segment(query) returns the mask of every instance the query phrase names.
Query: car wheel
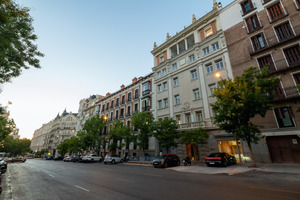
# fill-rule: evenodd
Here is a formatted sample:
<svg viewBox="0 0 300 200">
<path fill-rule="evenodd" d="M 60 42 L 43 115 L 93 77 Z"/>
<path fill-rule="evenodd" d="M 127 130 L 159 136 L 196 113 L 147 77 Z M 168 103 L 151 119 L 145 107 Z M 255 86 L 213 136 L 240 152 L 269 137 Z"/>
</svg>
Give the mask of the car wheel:
<svg viewBox="0 0 300 200">
<path fill-rule="evenodd" d="M 115 160 L 112 160 L 111 163 L 114 164 L 115 164 Z"/>
<path fill-rule="evenodd" d="M 167 162 L 164 163 L 164 168 L 167 168 L 168 166 Z"/>
<path fill-rule="evenodd" d="M 180 161 L 178 161 L 177 164 L 177 166 L 180 166 Z"/>
<path fill-rule="evenodd" d="M 94 161 L 94 159 L 91 159 L 91 163 L 95 162 Z"/>
<path fill-rule="evenodd" d="M 104 164 L 107 164 L 105 161 Z"/>
<path fill-rule="evenodd" d="M 225 167 L 229 166 L 228 165 L 228 161 L 226 160 L 224 160 L 223 165 Z"/>
</svg>

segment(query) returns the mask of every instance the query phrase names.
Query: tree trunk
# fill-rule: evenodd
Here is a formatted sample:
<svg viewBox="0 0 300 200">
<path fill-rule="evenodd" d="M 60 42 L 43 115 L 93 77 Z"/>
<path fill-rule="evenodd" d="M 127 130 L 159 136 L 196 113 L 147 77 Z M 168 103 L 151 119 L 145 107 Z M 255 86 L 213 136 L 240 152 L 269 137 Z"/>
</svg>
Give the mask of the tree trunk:
<svg viewBox="0 0 300 200">
<path fill-rule="evenodd" d="M 254 158 L 252 149 L 251 144 L 248 140 L 247 143 L 250 154 L 251 162 L 253 164 L 250 166 L 256 168 L 256 164 Z"/>
</svg>

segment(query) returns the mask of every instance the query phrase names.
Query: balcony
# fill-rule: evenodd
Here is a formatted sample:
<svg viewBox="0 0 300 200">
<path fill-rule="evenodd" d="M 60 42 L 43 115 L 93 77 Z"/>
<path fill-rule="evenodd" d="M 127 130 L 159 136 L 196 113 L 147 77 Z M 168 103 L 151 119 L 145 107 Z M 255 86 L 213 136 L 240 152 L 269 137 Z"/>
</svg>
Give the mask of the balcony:
<svg viewBox="0 0 300 200">
<path fill-rule="evenodd" d="M 214 126 L 213 119 L 209 120 L 211 121 L 206 121 L 194 122 L 179 124 L 178 125 L 178 129 L 192 129 L 190 128 L 194 129 L 193 128 L 195 129 L 201 127 L 206 128 L 210 128 L 217 127 L 215 124 Z"/>
<path fill-rule="evenodd" d="M 131 98 L 129 98 L 128 97 L 127 102 L 131 102 Z"/>
<path fill-rule="evenodd" d="M 149 94 L 150 94 L 150 89 L 146 89 L 148 90 L 145 90 L 142 92 L 143 96 Z"/>
<path fill-rule="evenodd" d="M 127 113 L 126 116 L 127 117 L 131 116 L 131 113 Z"/>
<path fill-rule="evenodd" d="M 119 105 L 121 105 L 125 104 L 125 100 L 122 100 L 121 104 Z"/>
<path fill-rule="evenodd" d="M 139 97 L 139 95 L 135 95 L 134 100 L 138 99 Z"/>
<path fill-rule="evenodd" d="M 125 117 L 122 115 L 120 115 L 120 119 L 123 119 Z"/>
<path fill-rule="evenodd" d="M 298 88 L 295 86 L 291 86 L 293 87 L 288 87 L 281 89 L 282 94 L 278 94 L 278 93 L 277 91 L 275 95 L 274 96 L 273 101 L 277 101 L 289 99 L 298 98 L 300 97 L 300 94 Z"/>
<path fill-rule="evenodd" d="M 145 111 L 150 111 L 150 106 L 145 106 L 147 107 L 142 107 L 142 111 L 144 112 Z"/>
</svg>

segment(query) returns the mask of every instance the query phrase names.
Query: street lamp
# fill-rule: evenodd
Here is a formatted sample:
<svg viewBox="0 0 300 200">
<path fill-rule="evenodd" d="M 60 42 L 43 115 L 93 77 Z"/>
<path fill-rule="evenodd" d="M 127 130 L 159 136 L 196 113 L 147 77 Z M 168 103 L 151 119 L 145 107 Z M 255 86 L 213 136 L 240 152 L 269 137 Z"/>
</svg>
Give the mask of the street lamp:
<svg viewBox="0 0 300 200">
<path fill-rule="evenodd" d="M 220 73 L 218 72 L 216 73 L 215 74 L 216 77 L 221 79 L 223 82 L 223 80 Z"/>
</svg>

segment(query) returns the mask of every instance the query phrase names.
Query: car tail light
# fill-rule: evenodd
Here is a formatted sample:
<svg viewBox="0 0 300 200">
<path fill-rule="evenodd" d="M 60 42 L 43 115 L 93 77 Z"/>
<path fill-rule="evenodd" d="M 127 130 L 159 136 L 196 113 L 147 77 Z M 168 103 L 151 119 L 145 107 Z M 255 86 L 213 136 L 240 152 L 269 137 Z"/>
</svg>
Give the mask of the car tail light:
<svg viewBox="0 0 300 200">
<path fill-rule="evenodd" d="M 207 157 L 204 159 L 209 159 L 220 160 L 223 158 L 219 157 Z"/>
<path fill-rule="evenodd" d="M 112 158 L 109 159 L 112 160 Z"/>
</svg>

